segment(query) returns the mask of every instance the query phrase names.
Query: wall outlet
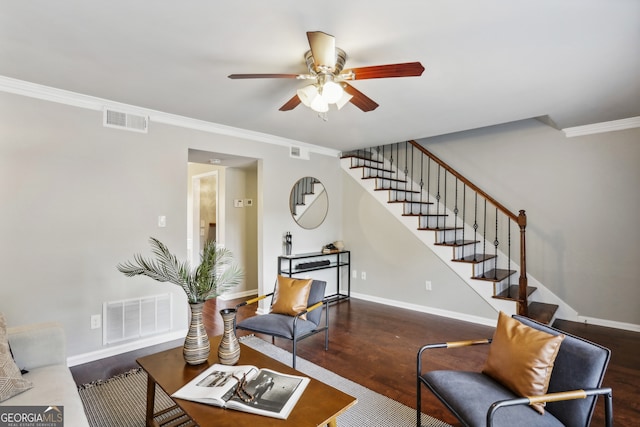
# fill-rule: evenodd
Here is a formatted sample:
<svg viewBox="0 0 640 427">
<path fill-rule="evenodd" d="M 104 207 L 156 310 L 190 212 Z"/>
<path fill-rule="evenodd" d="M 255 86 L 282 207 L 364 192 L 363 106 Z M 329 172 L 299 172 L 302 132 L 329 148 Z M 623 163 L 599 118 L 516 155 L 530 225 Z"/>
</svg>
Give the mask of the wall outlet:
<svg viewBox="0 0 640 427">
<path fill-rule="evenodd" d="M 425 281 L 425 287 L 426 291 L 431 291 L 432 289 L 432 285 L 431 281 L 427 281 L 429 280 Z"/>
<path fill-rule="evenodd" d="M 101 328 L 101 314 L 91 315 L 91 329 L 97 329 Z"/>
<path fill-rule="evenodd" d="M 362 271 L 361 274 L 361 278 L 362 280 L 366 280 L 366 272 Z"/>
</svg>

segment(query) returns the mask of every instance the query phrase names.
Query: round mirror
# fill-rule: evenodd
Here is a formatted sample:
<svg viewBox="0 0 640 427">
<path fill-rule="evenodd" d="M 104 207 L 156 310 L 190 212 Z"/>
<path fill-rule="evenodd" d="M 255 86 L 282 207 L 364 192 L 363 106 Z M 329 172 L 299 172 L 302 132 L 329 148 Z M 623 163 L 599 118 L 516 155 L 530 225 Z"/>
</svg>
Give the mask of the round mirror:
<svg viewBox="0 0 640 427">
<path fill-rule="evenodd" d="M 328 197 L 325 189 L 323 185 L 318 179 L 311 177 L 304 177 L 297 181 L 291 190 L 290 199 L 290 211 L 294 219 L 298 225 L 305 229 L 314 229 L 323 223 L 328 211 Z"/>
</svg>

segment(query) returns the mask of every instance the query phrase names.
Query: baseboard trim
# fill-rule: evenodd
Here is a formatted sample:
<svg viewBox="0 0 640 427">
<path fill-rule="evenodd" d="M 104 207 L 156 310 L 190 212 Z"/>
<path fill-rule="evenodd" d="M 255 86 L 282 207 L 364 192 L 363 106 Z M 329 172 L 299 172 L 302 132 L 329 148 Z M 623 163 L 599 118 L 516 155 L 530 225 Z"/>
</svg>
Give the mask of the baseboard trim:
<svg viewBox="0 0 640 427">
<path fill-rule="evenodd" d="M 186 329 L 123 344 L 73 356 L 67 357 L 67 365 L 71 367 L 151 346 L 160 344 L 179 339 L 183 339 L 186 335 Z M 399 301 L 355 292 L 351 292 L 351 297 L 357 299 L 439 316 L 472 323 L 495 327 L 497 320 L 492 318 L 487 318 L 446 310 Z M 579 316 L 577 321 L 595 325 L 636 332 L 640 332 L 640 325 L 583 316 Z M 253 295 L 257 290 L 250 290 L 224 296 L 224 300 Z M 258 314 L 262 314 L 258 309 Z"/>
<path fill-rule="evenodd" d="M 146 338 L 115 346 L 77 355 L 71 356 L 67 358 L 67 366 L 71 367 L 113 356 L 151 346 L 165 343 L 171 341 L 184 338 L 188 331 L 186 329 Z"/>
<path fill-rule="evenodd" d="M 600 326 L 607 327 L 635 332 L 640 332 L 640 325 L 628 323 L 590 317 L 584 316 L 578 316 L 578 322 Z"/>
<path fill-rule="evenodd" d="M 497 314 L 495 320 L 476 316 L 472 316 L 462 313 L 455 312 L 424 306 L 358 293 L 351 292 L 351 296 L 354 298 L 407 309 L 454 319 L 489 326 L 495 326 L 497 321 Z M 635 332 L 640 332 L 640 325 L 584 316 L 578 316 L 577 319 L 569 319 L 567 320 L 590 324 L 598 326 L 607 327 Z"/>
<path fill-rule="evenodd" d="M 497 313 L 495 318 L 487 318 L 456 312 L 425 306 L 379 297 L 359 293 L 351 292 L 351 297 L 354 298 L 377 303 L 406 309 L 414 311 L 426 313 L 468 322 L 495 327 L 497 320 Z"/>
</svg>

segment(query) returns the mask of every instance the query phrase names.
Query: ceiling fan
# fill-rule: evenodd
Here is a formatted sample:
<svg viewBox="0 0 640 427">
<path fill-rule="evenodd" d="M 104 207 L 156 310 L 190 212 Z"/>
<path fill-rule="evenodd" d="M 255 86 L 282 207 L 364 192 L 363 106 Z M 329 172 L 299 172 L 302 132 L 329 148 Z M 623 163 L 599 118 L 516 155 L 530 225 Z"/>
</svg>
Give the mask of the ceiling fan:
<svg viewBox="0 0 640 427">
<path fill-rule="evenodd" d="M 297 90 L 296 94 L 278 110 L 283 111 L 288 111 L 293 109 L 301 103 L 317 112 L 322 114 L 327 112 L 330 104 L 335 104 L 338 110 L 349 102 L 365 112 L 371 111 L 377 108 L 378 104 L 351 85 L 346 81 L 381 78 L 420 76 L 425 69 L 420 62 L 401 63 L 354 68 L 344 70 L 347 55 L 342 49 L 335 47 L 335 37 L 320 31 L 307 32 L 310 50 L 305 53 L 305 61 L 309 72 L 302 74 L 232 74 L 227 77 L 231 79 L 280 78 L 287 78 L 305 80 L 311 80 L 311 84 Z"/>
</svg>

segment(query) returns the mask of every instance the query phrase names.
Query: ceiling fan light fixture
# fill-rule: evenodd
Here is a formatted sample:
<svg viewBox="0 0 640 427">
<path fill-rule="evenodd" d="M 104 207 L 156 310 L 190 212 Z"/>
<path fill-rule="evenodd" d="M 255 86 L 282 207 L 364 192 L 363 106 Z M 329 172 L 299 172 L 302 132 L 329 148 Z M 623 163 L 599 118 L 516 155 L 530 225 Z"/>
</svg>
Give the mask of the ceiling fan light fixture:
<svg viewBox="0 0 640 427">
<path fill-rule="evenodd" d="M 350 94 L 343 90 L 342 95 L 335 103 L 336 106 L 338 110 L 339 110 L 350 101 L 353 97 L 354 96 Z"/>
<path fill-rule="evenodd" d="M 327 80 L 322 87 L 322 96 L 327 103 L 330 104 L 336 103 L 343 97 L 344 91 L 341 85 L 331 80 Z"/>
<path fill-rule="evenodd" d="M 318 88 L 314 85 L 309 85 L 297 90 L 297 94 L 300 100 L 305 106 L 310 107 L 313 100 L 317 97 L 319 97 Z"/>
<path fill-rule="evenodd" d="M 315 111 L 321 113 L 327 112 L 329 110 L 329 106 L 325 99 L 322 96 L 318 95 L 313 99 L 311 103 L 310 108 Z"/>
<path fill-rule="evenodd" d="M 317 85 L 313 84 L 314 85 L 309 85 L 297 90 L 298 97 L 303 104 L 308 107 L 315 111 L 320 113 L 327 112 L 329 108 L 329 104 L 320 93 L 320 89 Z"/>
</svg>

